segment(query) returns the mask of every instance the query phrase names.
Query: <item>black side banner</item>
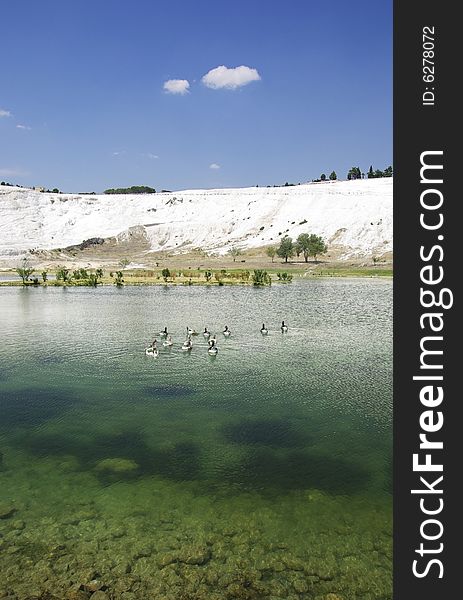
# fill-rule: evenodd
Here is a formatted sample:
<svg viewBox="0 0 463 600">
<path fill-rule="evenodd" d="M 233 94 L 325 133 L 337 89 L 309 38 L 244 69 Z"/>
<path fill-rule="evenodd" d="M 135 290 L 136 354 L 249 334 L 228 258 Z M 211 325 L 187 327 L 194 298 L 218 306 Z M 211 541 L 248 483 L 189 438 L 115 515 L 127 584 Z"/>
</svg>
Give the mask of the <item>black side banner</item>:
<svg viewBox="0 0 463 600">
<path fill-rule="evenodd" d="M 457 489 L 461 472 L 457 465 L 462 454 L 459 440 L 463 439 L 457 408 L 461 400 L 457 380 L 461 353 L 458 349 L 458 322 L 457 265 L 461 235 L 458 216 L 461 199 L 455 188 L 461 172 L 457 161 L 461 154 L 456 150 L 461 124 L 462 103 L 458 101 L 461 26 L 458 22 L 455 3 L 426 1 L 394 3 L 394 238 L 395 268 L 394 309 L 394 485 L 394 598 L 399 599 L 439 600 L 458 588 L 460 522 L 457 514 L 462 504 Z"/>
</svg>

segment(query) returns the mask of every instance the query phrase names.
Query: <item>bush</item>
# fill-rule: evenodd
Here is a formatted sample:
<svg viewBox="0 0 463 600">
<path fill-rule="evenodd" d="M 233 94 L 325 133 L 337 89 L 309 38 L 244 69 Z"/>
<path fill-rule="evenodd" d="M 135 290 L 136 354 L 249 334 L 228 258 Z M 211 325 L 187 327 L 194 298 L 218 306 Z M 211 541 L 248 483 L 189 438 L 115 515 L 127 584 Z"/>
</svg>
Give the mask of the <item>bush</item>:
<svg viewBox="0 0 463 600">
<path fill-rule="evenodd" d="M 255 286 L 270 285 L 271 283 L 271 279 L 269 274 L 264 270 L 254 270 L 252 276 L 252 281 Z"/>
</svg>

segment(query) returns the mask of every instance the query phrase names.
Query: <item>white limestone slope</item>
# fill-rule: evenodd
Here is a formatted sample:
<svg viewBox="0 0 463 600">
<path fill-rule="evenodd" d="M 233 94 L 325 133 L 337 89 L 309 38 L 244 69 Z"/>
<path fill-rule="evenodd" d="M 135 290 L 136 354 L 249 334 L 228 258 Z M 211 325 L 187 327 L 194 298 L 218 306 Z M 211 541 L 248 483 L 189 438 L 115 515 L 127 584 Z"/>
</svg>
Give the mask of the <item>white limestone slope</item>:
<svg viewBox="0 0 463 600">
<path fill-rule="evenodd" d="M 194 190 L 142 195 L 87 195 L 43 193 L 23 188 L 0 186 L 0 257 L 18 256 L 30 249 L 44 249 L 63 248 L 93 237 L 125 239 L 133 226 L 146 237 L 152 251 L 165 250 L 183 252 L 196 248 L 221 254 L 234 245 L 243 249 L 278 243 L 281 235 L 287 234 L 294 238 L 302 232 L 315 233 L 324 237 L 329 244 L 341 247 L 344 257 L 378 254 L 392 251 L 392 178 L 366 180 L 312 183 L 297 186 L 232 189 Z"/>
</svg>

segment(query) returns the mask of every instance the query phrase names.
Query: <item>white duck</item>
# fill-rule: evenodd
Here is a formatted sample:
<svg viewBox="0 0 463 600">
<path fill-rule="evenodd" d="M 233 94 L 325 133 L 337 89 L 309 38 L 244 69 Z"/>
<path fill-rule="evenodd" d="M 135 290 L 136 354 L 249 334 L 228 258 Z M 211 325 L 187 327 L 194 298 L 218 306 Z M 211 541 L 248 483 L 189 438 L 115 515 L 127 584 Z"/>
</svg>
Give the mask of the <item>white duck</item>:
<svg viewBox="0 0 463 600">
<path fill-rule="evenodd" d="M 169 335 L 165 341 L 163 342 L 163 346 L 165 347 L 169 347 L 173 346 L 173 341 L 171 336 Z"/>
<path fill-rule="evenodd" d="M 231 332 L 227 325 L 226 325 L 223 331 L 223 335 L 226 337 L 229 337 L 231 334 Z"/>
<path fill-rule="evenodd" d="M 282 321 L 281 329 L 282 333 L 286 333 L 288 330 L 288 326 L 284 323 L 286 322 Z"/>
<path fill-rule="evenodd" d="M 192 341 L 190 336 L 188 336 L 186 340 L 184 342 L 181 349 L 183 350 L 181 351 L 191 351 L 193 346 Z"/>
<path fill-rule="evenodd" d="M 268 330 L 265 326 L 265 324 L 263 324 L 261 330 L 260 330 L 262 335 L 266 335 L 268 334 Z"/>
</svg>

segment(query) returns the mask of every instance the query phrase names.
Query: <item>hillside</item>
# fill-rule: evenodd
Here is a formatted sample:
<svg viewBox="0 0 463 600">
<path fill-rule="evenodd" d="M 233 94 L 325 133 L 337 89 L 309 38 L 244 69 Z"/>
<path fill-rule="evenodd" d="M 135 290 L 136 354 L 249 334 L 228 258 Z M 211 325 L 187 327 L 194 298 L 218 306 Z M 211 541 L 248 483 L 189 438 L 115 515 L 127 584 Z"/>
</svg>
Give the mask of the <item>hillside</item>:
<svg viewBox="0 0 463 600">
<path fill-rule="evenodd" d="M 336 247 L 341 259 L 384 254 L 392 252 L 392 178 L 379 179 L 304 184 L 300 186 L 177 191 L 169 193 L 126 195 L 84 195 L 43 193 L 23 188 L 0 186 L 0 255 L 3 264 L 13 263 L 28 250 L 49 250 L 77 245 L 90 238 L 111 239 L 113 245 L 123 245 L 126 253 L 132 242 L 145 254 L 162 251 L 180 253 L 200 249 L 209 253 L 224 254 L 232 246 L 248 249 L 277 243 L 282 235 L 287 234 L 295 238 L 303 231 L 324 236 L 331 248 Z"/>
</svg>

